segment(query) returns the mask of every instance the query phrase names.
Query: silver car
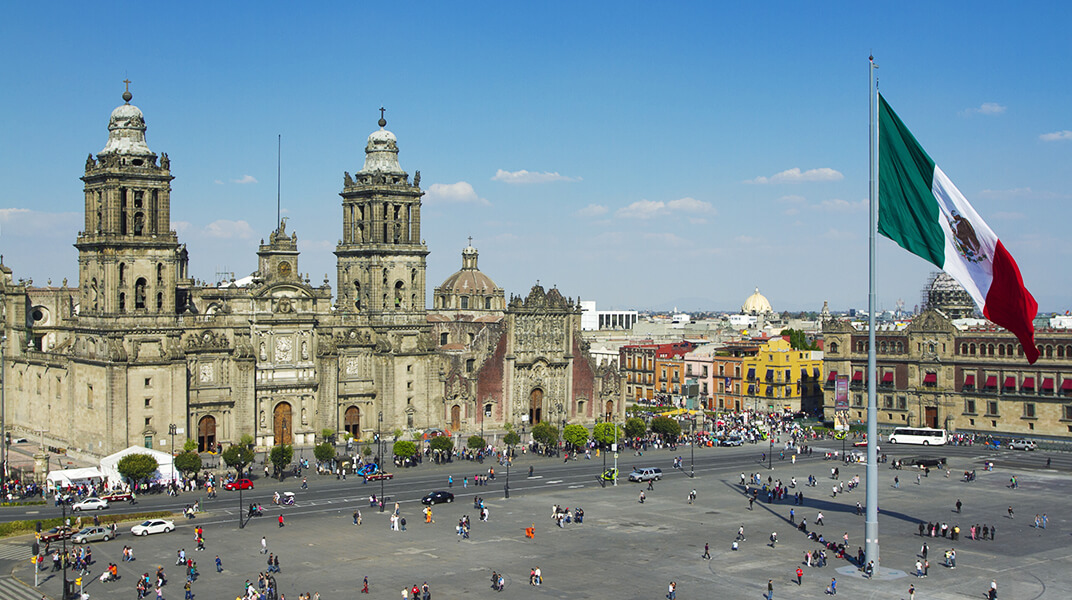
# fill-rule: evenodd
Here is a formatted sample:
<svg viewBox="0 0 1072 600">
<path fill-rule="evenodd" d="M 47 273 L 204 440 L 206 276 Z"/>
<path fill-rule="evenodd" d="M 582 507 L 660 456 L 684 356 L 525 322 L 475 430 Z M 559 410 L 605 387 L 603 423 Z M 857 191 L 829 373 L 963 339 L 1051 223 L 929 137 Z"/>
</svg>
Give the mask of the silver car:
<svg viewBox="0 0 1072 600">
<path fill-rule="evenodd" d="M 1009 448 L 1011 449 L 1018 450 L 1033 451 L 1037 449 L 1037 445 L 1035 442 L 1028 440 L 1021 439 L 1019 440 L 1014 440 L 1009 443 Z"/>
<path fill-rule="evenodd" d="M 109 541 L 115 537 L 117 533 L 106 527 L 95 526 L 85 528 L 75 533 L 71 538 L 74 543 L 81 544 L 97 541 Z"/>
</svg>

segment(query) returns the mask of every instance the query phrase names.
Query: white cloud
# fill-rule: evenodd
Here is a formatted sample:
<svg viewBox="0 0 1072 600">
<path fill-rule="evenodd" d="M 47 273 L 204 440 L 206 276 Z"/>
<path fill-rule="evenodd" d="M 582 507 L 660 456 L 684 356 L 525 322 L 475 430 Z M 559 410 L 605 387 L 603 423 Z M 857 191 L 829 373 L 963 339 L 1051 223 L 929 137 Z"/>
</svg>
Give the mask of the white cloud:
<svg viewBox="0 0 1072 600">
<path fill-rule="evenodd" d="M 495 175 L 490 180 L 513 184 L 527 184 L 557 182 L 565 182 L 580 181 L 581 177 L 571 177 L 562 175 L 557 172 L 539 172 L 524 170 L 524 169 L 512 172 L 501 169 L 498 169 Z"/>
<path fill-rule="evenodd" d="M 53 237 L 58 238 L 69 237 L 73 239 L 73 232 L 82 229 L 84 225 L 84 216 L 79 212 L 72 212 L 52 213 L 23 208 L 2 208 L 0 212 L 0 236 L 19 238 Z"/>
<path fill-rule="evenodd" d="M 603 215 L 608 212 L 608 207 L 596 204 L 589 204 L 589 205 L 577 211 L 576 215 L 583 217 L 594 217 Z"/>
<path fill-rule="evenodd" d="M 802 204 L 806 202 L 806 198 L 802 196 L 798 195 L 786 195 L 778 198 L 777 201 L 780 202 L 792 204 Z"/>
<path fill-rule="evenodd" d="M 968 109 L 966 112 L 970 114 L 995 115 L 1003 114 L 1006 111 L 1007 107 L 993 102 L 987 102 L 982 104 L 977 108 Z"/>
<path fill-rule="evenodd" d="M 803 171 L 799 168 L 792 168 L 778 173 L 770 177 L 765 177 L 761 176 L 751 180 L 746 180 L 745 183 L 763 184 L 784 183 L 823 182 L 834 181 L 838 181 L 844 178 L 843 174 L 834 169 L 825 167 Z"/>
<path fill-rule="evenodd" d="M 866 209 L 868 201 L 867 199 L 854 203 L 840 199 L 827 199 L 809 208 L 825 212 L 849 212 Z"/>
<path fill-rule="evenodd" d="M 979 192 L 979 196 L 985 198 L 1001 200 L 1029 199 L 1046 200 L 1052 200 L 1067 199 L 1071 197 L 1069 194 L 1059 194 L 1054 192 L 1042 190 L 1035 191 L 1030 187 L 1023 187 L 1000 190 L 985 189 Z"/>
<path fill-rule="evenodd" d="M 216 179 L 215 181 L 214 179 L 214 184 L 219 185 L 225 185 L 225 183 L 221 180 L 220 179 Z"/>
<path fill-rule="evenodd" d="M 241 177 L 242 178 L 236 179 L 232 179 L 231 182 L 237 184 L 249 184 L 258 183 L 257 179 L 250 175 L 246 174 Z"/>
<path fill-rule="evenodd" d="M 754 244 L 762 241 L 762 238 L 751 236 L 741 235 L 734 238 L 734 242 L 741 244 Z"/>
<path fill-rule="evenodd" d="M 691 197 L 687 197 L 667 202 L 645 200 L 640 200 L 617 210 L 616 216 L 623 218 L 649 219 L 666 214 L 679 213 L 690 215 L 713 215 L 717 212 L 709 202 L 697 200 Z"/>
<path fill-rule="evenodd" d="M 190 227 L 191 223 L 187 221 L 171 221 L 170 228 L 176 232 L 180 236 L 186 232 Z"/>
<path fill-rule="evenodd" d="M 252 228 L 249 223 L 243 220 L 236 221 L 221 219 L 208 224 L 202 232 L 208 237 L 224 239 L 247 239 L 253 237 L 254 233 Z"/>
<path fill-rule="evenodd" d="M 831 241 L 846 241 L 856 239 L 857 235 L 850 231 L 844 231 L 832 228 L 826 231 L 822 236 L 824 239 Z"/>
<path fill-rule="evenodd" d="M 1072 140 L 1072 130 L 1064 130 L 1055 132 L 1043 134 L 1039 136 L 1040 140 L 1045 141 L 1065 141 Z"/>
<path fill-rule="evenodd" d="M 478 196 L 475 191 L 472 185 L 464 181 L 460 181 L 452 184 L 446 184 L 436 183 L 431 185 L 427 190 L 424 199 L 425 202 L 430 204 L 439 203 L 470 203 L 484 205 L 491 205 L 487 200 Z"/>
<path fill-rule="evenodd" d="M 685 244 L 686 240 L 673 233 L 645 233 L 641 235 L 643 240 L 659 244 L 665 245 L 680 246 Z"/>
</svg>

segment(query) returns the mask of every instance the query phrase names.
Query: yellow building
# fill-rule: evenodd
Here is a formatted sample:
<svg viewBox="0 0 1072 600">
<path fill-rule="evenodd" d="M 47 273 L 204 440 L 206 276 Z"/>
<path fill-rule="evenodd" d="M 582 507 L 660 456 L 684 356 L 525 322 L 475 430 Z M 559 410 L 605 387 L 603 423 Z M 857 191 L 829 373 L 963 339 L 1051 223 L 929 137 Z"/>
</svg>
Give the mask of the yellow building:
<svg viewBox="0 0 1072 600">
<path fill-rule="evenodd" d="M 745 357 L 742 362 L 746 387 L 743 397 L 743 408 L 762 411 L 775 411 L 784 410 L 814 413 L 821 410 L 823 355 L 822 351 L 799 350 L 793 349 L 788 340 L 780 337 L 771 339 L 762 346 L 757 354 Z"/>
</svg>

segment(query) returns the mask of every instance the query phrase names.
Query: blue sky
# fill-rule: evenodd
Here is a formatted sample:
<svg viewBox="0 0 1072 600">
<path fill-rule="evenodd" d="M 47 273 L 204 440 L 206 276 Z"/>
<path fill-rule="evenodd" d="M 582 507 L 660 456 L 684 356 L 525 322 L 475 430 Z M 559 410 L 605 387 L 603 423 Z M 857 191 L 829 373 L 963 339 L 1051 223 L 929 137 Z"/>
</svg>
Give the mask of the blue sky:
<svg viewBox="0 0 1072 600">
<path fill-rule="evenodd" d="M 192 276 L 211 281 L 218 270 L 245 275 L 256 269 L 255 245 L 275 227 L 277 133 L 282 135 L 282 205 L 302 252 L 299 268 L 316 283 L 335 276 L 333 248 L 341 234 L 342 171 L 360 171 L 365 143 L 383 105 L 400 147 L 402 168 L 423 173 L 423 233 L 429 247 L 428 290 L 460 267 L 460 253 L 469 235 L 480 252 L 480 267 L 510 294 L 524 294 L 536 281 L 609 308 L 735 309 L 758 286 L 778 311 L 867 306 L 867 55 L 875 52 L 883 95 L 1009 248 L 1044 313 L 1072 308 L 1068 203 L 1072 196 L 1072 93 L 1065 3 L 889 3 L 875 8 L 853 3 L 596 2 L 486 3 L 148 3 L 103 4 L 17 3 L 8 7 L 0 29 L 5 93 L 0 98 L 4 151 L 0 166 L 0 247 L 6 265 L 40 285 L 78 279 L 75 237 L 82 226 L 81 174 L 86 155 L 104 148 L 108 115 L 119 103 L 125 77 L 147 121 L 149 147 L 172 158 L 172 225 L 189 249 Z M 931 268 L 880 237 L 878 303 L 890 309 L 899 297 L 911 309 Z"/>
</svg>

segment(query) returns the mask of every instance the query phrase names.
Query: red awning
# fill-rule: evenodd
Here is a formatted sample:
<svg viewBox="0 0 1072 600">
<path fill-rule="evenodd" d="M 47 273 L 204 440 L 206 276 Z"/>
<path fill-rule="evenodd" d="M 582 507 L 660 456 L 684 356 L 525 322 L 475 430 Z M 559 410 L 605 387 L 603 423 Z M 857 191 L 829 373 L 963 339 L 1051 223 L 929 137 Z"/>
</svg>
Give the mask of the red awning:
<svg viewBox="0 0 1072 600">
<path fill-rule="evenodd" d="M 1034 390 L 1035 388 L 1035 382 L 1034 377 L 1025 377 L 1025 378 L 1022 384 L 1021 389 L 1025 389 Z"/>
<path fill-rule="evenodd" d="M 1014 389 L 1016 387 L 1015 378 L 1014 376 L 1007 376 L 1004 382 L 1004 388 L 1010 389 Z"/>
<path fill-rule="evenodd" d="M 992 388 L 997 386 L 997 376 L 988 376 L 986 380 L 985 387 Z"/>
<path fill-rule="evenodd" d="M 826 380 L 830 382 L 835 381 L 835 380 L 837 376 L 837 371 L 830 371 L 828 376 L 828 380 Z"/>
<path fill-rule="evenodd" d="M 852 380 L 854 382 L 862 381 L 863 379 L 863 372 L 861 371 L 855 371 L 853 375 Z"/>
<path fill-rule="evenodd" d="M 1054 387 L 1054 383 L 1052 378 L 1044 378 L 1042 384 L 1042 391 L 1053 391 Z"/>
<path fill-rule="evenodd" d="M 1067 392 L 1072 392 L 1072 378 L 1066 378 L 1063 382 L 1061 387 L 1062 391 Z"/>
<path fill-rule="evenodd" d="M 924 384 L 936 384 L 937 380 L 937 373 L 925 373 Z"/>
<path fill-rule="evenodd" d="M 890 384 L 893 383 L 894 374 L 891 372 L 886 372 L 885 374 L 884 372 L 882 379 L 882 383 L 886 384 Z"/>
<path fill-rule="evenodd" d="M 974 387 L 975 383 L 975 374 L 966 374 L 964 381 L 964 386 L 969 387 Z"/>
</svg>

